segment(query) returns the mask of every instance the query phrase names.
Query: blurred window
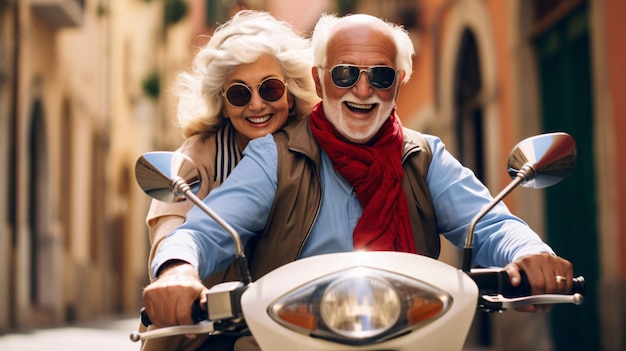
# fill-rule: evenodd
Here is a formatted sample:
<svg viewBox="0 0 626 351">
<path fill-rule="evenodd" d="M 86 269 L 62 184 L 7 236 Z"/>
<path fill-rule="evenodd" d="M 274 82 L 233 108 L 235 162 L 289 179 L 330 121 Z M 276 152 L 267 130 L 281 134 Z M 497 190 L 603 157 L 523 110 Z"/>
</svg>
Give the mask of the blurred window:
<svg viewBox="0 0 626 351">
<path fill-rule="evenodd" d="M 206 0 L 206 25 L 211 28 L 217 25 L 226 22 L 230 18 L 231 12 L 231 8 L 237 5 L 237 1 L 233 0 Z"/>
<path fill-rule="evenodd" d="M 414 0 L 337 0 L 335 3 L 336 11 L 339 15 L 343 15 L 351 13 L 366 13 L 377 16 L 394 23 L 400 24 L 409 31 L 417 30 L 420 24 L 419 17 L 419 9 L 418 2 Z"/>
</svg>

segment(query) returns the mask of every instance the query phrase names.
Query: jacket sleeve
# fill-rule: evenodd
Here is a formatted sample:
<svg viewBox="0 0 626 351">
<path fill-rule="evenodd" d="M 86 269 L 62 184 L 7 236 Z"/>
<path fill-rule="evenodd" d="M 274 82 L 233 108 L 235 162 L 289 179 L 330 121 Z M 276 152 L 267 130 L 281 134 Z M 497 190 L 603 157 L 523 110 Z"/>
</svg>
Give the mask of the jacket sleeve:
<svg viewBox="0 0 626 351">
<path fill-rule="evenodd" d="M 164 238 L 176 228 L 184 223 L 186 219 L 188 211 L 195 206 L 190 200 L 177 203 L 168 203 L 153 199 L 150 206 L 146 219 L 151 247 L 148 262 L 148 267 L 150 267 L 159 245 Z M 207 195 L 209 191 L 217 185 L 212 182 L 213 178 L 208 175 L 212 175 L 212 167 L 210 161 L 215 152 L 208 145 L 207 141 L 208 135 L 197 135 L 191 137 L 185 141 L 177 151 L 187 155 L 194 161 L 199 172 L 202 183 L 197 195 L 201 200 Z M 152 274 L 150 274 L 150 279 L 153 279 Z"/>
<path fill-rule="evenodd" d="M 446 150 L 444 144 L 437 138 L 431 137 L 429 141 L 433 152 L 433 159 L 429 168 L 427 180 L 433 201 L 439 230 L 442 235 L 460 249 L 463 248 L 470 222 L 477 213 L 493 199 L 487 187 L 479 181 L 471 170 L 465 167 Z M 504 203 L 500 202 L 480 220 L 474 229 L 474 265 L 502 267 L 520 257 L 529 254 L 543 252 L 553 252 L 529 226 L 519 218 L 511 213 Z"/>
<path fill-rule="evenodd" d="M 244 156 L 222 185 L 212 190 L 203 201 L 210 208 L 240 235 L 243 246 L 251 238 L 263 231 L 276 194 L 277 181 L 276 164 L 276 147 L 271 135 L 250 141 L 244 152 Z M 194 206 L 187 215 L 188 221 L 167 235 L 160 244 L 153 257 L 151 268 L 153 274 L 158 271 L 159 267 L 169 260 L 176 259 L 185 261 L 197 268 L 202 279 L 218 271 L 225 269 L 232 261 L 235 255 L 233 239 L 220 225 L 198 208 Z"/>
</svg>

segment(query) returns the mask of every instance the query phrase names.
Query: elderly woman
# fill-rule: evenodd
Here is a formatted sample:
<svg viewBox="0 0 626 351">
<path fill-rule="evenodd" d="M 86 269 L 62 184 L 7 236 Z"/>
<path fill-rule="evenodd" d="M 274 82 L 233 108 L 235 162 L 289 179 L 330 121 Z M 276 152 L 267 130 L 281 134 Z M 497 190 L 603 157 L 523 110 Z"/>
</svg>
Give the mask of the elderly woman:
<svg viewBox="0 0 626 351">
<path fill-rule="evenodd" d="M 232 19 L 218 28 L 208 42 L 195 56 L 191 70 L 180 74 L 174 91 L 179 98 L 177 118 L 180 127 L 186 139 L 178 150 L 192 158 L 199 169 L 203 183 L 198 195 L 202 198 L 224 181 L 242 157 L 242 153 L 249 140 L 275 132 L 286 124 L 309 114 L 315 104 L 319 101 L 311 75 L 312 57 L 309 40 L 299 35 L 289 24 L 277 20 L 268 13 L 247 10 L 238 12 Z M 147 217 L 151 246 L 150 263 L 159 244 L 166 235 L 185 221 L 187 212 L 194 204 L 188 201 L 174 204 L 153 200 Z M 201 345 L 205 338 L 189 339 L 182 336 L 150 340 L 144 344 L 142 350 L 220 350 L 222 341 L 226 350 L 233 345 L 228 337 L 212 338 L 211 345 Z M 205 279 L 205 285 L 210 286 L 223 280 L 228 269 Z"/>
</svg>

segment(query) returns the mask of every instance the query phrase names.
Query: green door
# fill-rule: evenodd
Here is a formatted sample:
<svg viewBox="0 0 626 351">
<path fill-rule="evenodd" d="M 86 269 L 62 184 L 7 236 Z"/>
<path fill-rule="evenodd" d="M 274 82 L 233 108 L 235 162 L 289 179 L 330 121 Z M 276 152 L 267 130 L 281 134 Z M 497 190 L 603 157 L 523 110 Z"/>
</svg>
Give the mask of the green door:
<svg viewBox="0 0 626 351">
<path fill-rule="evenodd" d="M 577 164 L 572 174 L 561 183 L 546 190 L 546 216 L 548 241 L 559 255 L 573 262 L 575 275 L 584 275 L 586 282 L 586 298 L 582 306 L 564 305 L 555 306 L 550 314 L 555 350 L 600 350 L 597 290 L 599 276 L 598 259 L 598 243 L 593 145 L 593 119 L 588 10 L 586 5 L 578 8 L 535 40 L 539 71 L 541 106 L 544 132 L 564 131 L 572 135 L 576 140 L 578 152 Z"/>
</svg>

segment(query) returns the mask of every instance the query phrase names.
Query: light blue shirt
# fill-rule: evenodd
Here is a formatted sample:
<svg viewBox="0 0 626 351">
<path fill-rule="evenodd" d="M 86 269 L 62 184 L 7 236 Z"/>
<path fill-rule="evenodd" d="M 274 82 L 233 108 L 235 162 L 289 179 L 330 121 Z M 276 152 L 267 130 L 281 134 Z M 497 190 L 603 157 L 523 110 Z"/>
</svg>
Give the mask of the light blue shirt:
<svg viewBox="0 0 626 351">
<path fill-rule="evenodd" d="M 271 135 L 250 141 L 244 152 L 244 157 L 223 184 L 211 192 L 204 202 L 239 233 L 244 244 L 253 236 L 263 231 L 277 191 L 277 147 Z M 492 198 L 487 188 L 478 181 L 472 171 L 462 166 L 446 149 L 442 141 L 436 137 L 425 134 L 433 154 L 427 177 L 427 183 L 434 205 L 439 232 L 461 250 L 464 246 L 467 229 L 472 219 Z M 353 251 L 352 233 L 362 213 L 362 208 L 351 185 L 333 169 L 330 158 L 322 151 L 321 177 L 323 194 L 320 211 L 301 253 L 301 257 L 338 252 Z M 201 278 L 226 267 L 233 260 L 235 253 L 232 237 L 195 205 L 188 214 L 186 222 L 166 238 L 160 245 L 151 267 L 154 276 L 161 265 L 168 260 L 175 259 L 186 261 L 198 268 Z M 488 213 L 475 227 L 473 264 L 484 266 L 502 267 L 524 255 L 542 252 L 554 252 L 523 221 L 511 214 L 502 201 Z"/>
</svg>

